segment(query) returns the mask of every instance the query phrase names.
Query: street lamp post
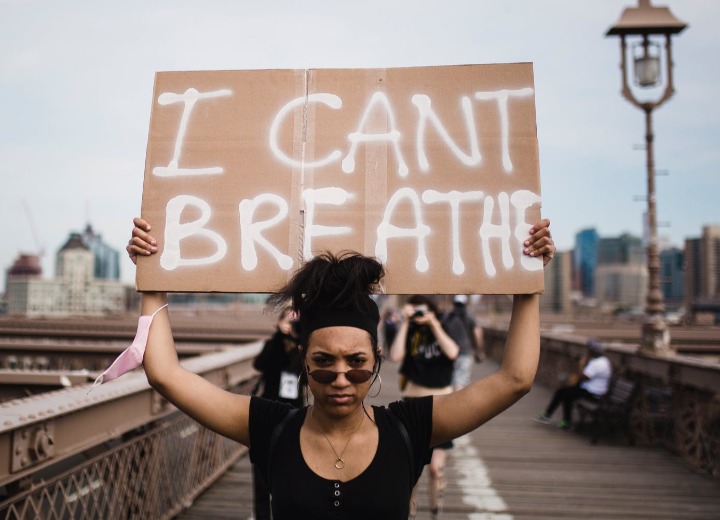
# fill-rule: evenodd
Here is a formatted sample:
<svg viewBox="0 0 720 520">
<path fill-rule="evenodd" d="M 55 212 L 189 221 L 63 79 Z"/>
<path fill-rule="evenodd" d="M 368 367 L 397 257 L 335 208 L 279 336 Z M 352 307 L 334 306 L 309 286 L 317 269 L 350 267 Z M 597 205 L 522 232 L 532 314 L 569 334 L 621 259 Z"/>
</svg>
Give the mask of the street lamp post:
<svg viewBox="0 0 720 520">
<path fill-rule="evenodd" d="M 642 348 L 661 355 L 672 355 L 669 332 L 665 321 L 663 296 L 660 286 L 660 265 L 657 235 L 657 215 L 656 204 L 652 112 L 671 98 L 674 93 L 671 36 L 684 30 L 687 25 L 676 18 L 667 7 L 652 7 L 650 0 L 638 0 L 638 7 L 625 9 L 618 23 L 609 29 L 605 36 L 620 36 L 622 83 L 622 95 L 632 104 L 644 111 L 646 126 L 647 196 L 647 218 L 648 232 L 647 249 L 648 289 L 646 299 L 646 314 L 642 329 Z M 656 101 L 638 100 L 628 81 L 628 42 L 633 61 L 635 83 L 640 89 L 660 86 L 664 80 L 664 90 Z M 661 44 L 655 40 L 664 37 L 665 49 L 665 79 L 661 80 Z"/>
</svg>

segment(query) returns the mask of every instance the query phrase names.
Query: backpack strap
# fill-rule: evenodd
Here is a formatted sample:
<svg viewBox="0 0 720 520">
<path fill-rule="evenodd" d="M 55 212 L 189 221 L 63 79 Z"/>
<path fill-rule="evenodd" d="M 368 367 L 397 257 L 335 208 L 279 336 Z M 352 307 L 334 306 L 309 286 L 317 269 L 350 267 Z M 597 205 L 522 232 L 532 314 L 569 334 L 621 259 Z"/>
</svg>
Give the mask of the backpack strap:
<svg viewBox="0 0 720 520">
<path fill-rule="evenodd" d="M 402 438 L 406 453 L 408 458 L 410 478 L 409 482 L 412 483 L 415 481 L 415 469 L 413 449 L 409 434 L 405 425 L 389 407 L 386 407 L 385 410 L 390 421 L 396 429 Z"/>
<path fill-rule="evenodd" d="M 270 486 L 270 472 L 274 459 L 275 449 L 280 436 L 287 425 L 299 412 L 300 408 L 292 408 L 288 413 L 274 428 L 271 435 L 268 448 L 268 461 L 267 470 L 265 478 L 269 490 Z"/>
</svg>

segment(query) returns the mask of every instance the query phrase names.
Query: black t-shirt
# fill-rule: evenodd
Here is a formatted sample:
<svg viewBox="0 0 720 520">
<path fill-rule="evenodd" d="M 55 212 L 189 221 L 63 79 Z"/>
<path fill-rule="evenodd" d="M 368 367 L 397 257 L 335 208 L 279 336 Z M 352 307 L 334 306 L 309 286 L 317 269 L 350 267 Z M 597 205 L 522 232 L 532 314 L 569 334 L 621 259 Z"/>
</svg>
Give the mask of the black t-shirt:
<svg viewBox="0 0 720 520">
<path fill-rule="evenodd" d="M 388 406 L 407 429 L 413 450 L 415 473 L 411 478 L 407 450 L 399 431 L 391 422 L 384 407 L 373 406 L 375 420 L 378 430 L 378 443 L 374 458 L 365 471 L 350 481 L 328 480 L 317 475 L 306 464 L 300 448 L 300 431 L 308 408 L 301 409 L 285 426 L 275 445 L 272 466 L 268 471 L 268 452 L 270 439 L 275 426 L 292 410 L 289 405 L 252 397 L 250 407 L 250 457 L 261 473 L 269 477 L 272 500 L 272 515 L 275 520 L 306 518 L 318 519 L 406 519 L 412 490 L 431 454 L 429 446 L 432 429 L 432 396 L 392 403 Z"/>
<path fill-rule="evenodd" d="M 407 379 L 418 385 L 430 388 L 443 388 L 451 385 L 454 366 L 454 362 L 446 356 L 440 347 L 434 334 L 428 326 L 410 323 L 406 340 L 406 350 L 400 371 Z"/>
</svg>

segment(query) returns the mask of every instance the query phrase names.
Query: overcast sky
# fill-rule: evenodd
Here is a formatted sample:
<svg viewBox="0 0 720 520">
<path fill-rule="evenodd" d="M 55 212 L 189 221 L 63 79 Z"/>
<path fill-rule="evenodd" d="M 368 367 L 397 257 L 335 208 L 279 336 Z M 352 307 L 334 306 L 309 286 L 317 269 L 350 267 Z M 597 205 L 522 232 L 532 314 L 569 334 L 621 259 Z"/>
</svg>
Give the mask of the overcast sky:
<svg viewBox="0 0 720 520">
<path fill-rule="evenodd" d="M 18 254 L 45 248 L 45 277 L 54 276 L 54 255 L 71 231 L 81 231 L 88 221 L 113 246 L 123 251 L 134 216 L 140 213 L 143 171 L 155 71 L 331 67 L 350 68 L 521 62 L 534 62 L 543 205 L 543 214 L 551 218 L 553 235 L 560 249 L 571 249 L 576 231 L 594 226 L 603 237 L 627 232 L 640 236 L 645 203 L 633 199 L 646 193 L 645 153 L 633 148 L 644 142 L 644 114 L 620 97 L 619 42 L 603 35 L 633 0 L 597 0 L 341 1 L 143 1 L 0 0 L 0 220 L 6 230 L 0 244 L 0 267 L 4 273 Z M 703 225 L 720 223 L 718 170 L 720 165 L 720 4 L 717 0 L 655 0 L 655 5 L 668 5 L 690 28 L 674 39 L 676 96 L 655 113 L 656 165 L 670 174 L 657 179 L 657 199 L 661 234 L 681 248 L 685 238 L 699 236 Z M 123 256 L 122 279 L 130 283 L 134 278 L 132 264 Z"/>
</svg>

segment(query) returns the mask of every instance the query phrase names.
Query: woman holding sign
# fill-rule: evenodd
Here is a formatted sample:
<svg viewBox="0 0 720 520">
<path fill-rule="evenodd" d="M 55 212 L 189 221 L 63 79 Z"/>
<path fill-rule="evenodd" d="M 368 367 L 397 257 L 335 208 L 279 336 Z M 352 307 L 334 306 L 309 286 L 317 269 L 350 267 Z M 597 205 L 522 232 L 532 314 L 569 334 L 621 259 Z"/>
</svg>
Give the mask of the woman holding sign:
<svg viewBox="0 0 720 520">
<path fill-rule="evenodd" d="M 292 518 L 407 519 L 410 495 L 432 448 L 474 430 L 515 402 L 531 388 L 539 358 L 539 295 L 515 295 L 504 359 L 498 371 L 455 393 L 393 403 L 387 407 L 365 406 L 364 400 L 376 385 L 381 361 L 377 336 L 379 312 L 371 297 L 385 272 L 379 261 L 358 254 L 322 255 L 305 263 L 287 284 L 268 300 L 274 307 L 290 303 L 300 318 L 300 350 L 313 405 L 298 409 L 279 402 L 227 392 L 179 365 L 166 308 L 159 311 L 151 324 L 143 364 L 150 384 L 170 402 L 208 428 L 249 447 L 251 459 L 259 468 L 271 489 L 273 518 L 277 520 Z M 550 261 L 555 250 L 546 219 L 531 228 L 523 253 Z M 127 250 L 131 258 L 155 253 L 157 249 L 148 223 L 138 218 Z M 166 305 L 166 294 L 145 292 L 142 299 L 142 315 L 149 316 Z"/>
</svg>

